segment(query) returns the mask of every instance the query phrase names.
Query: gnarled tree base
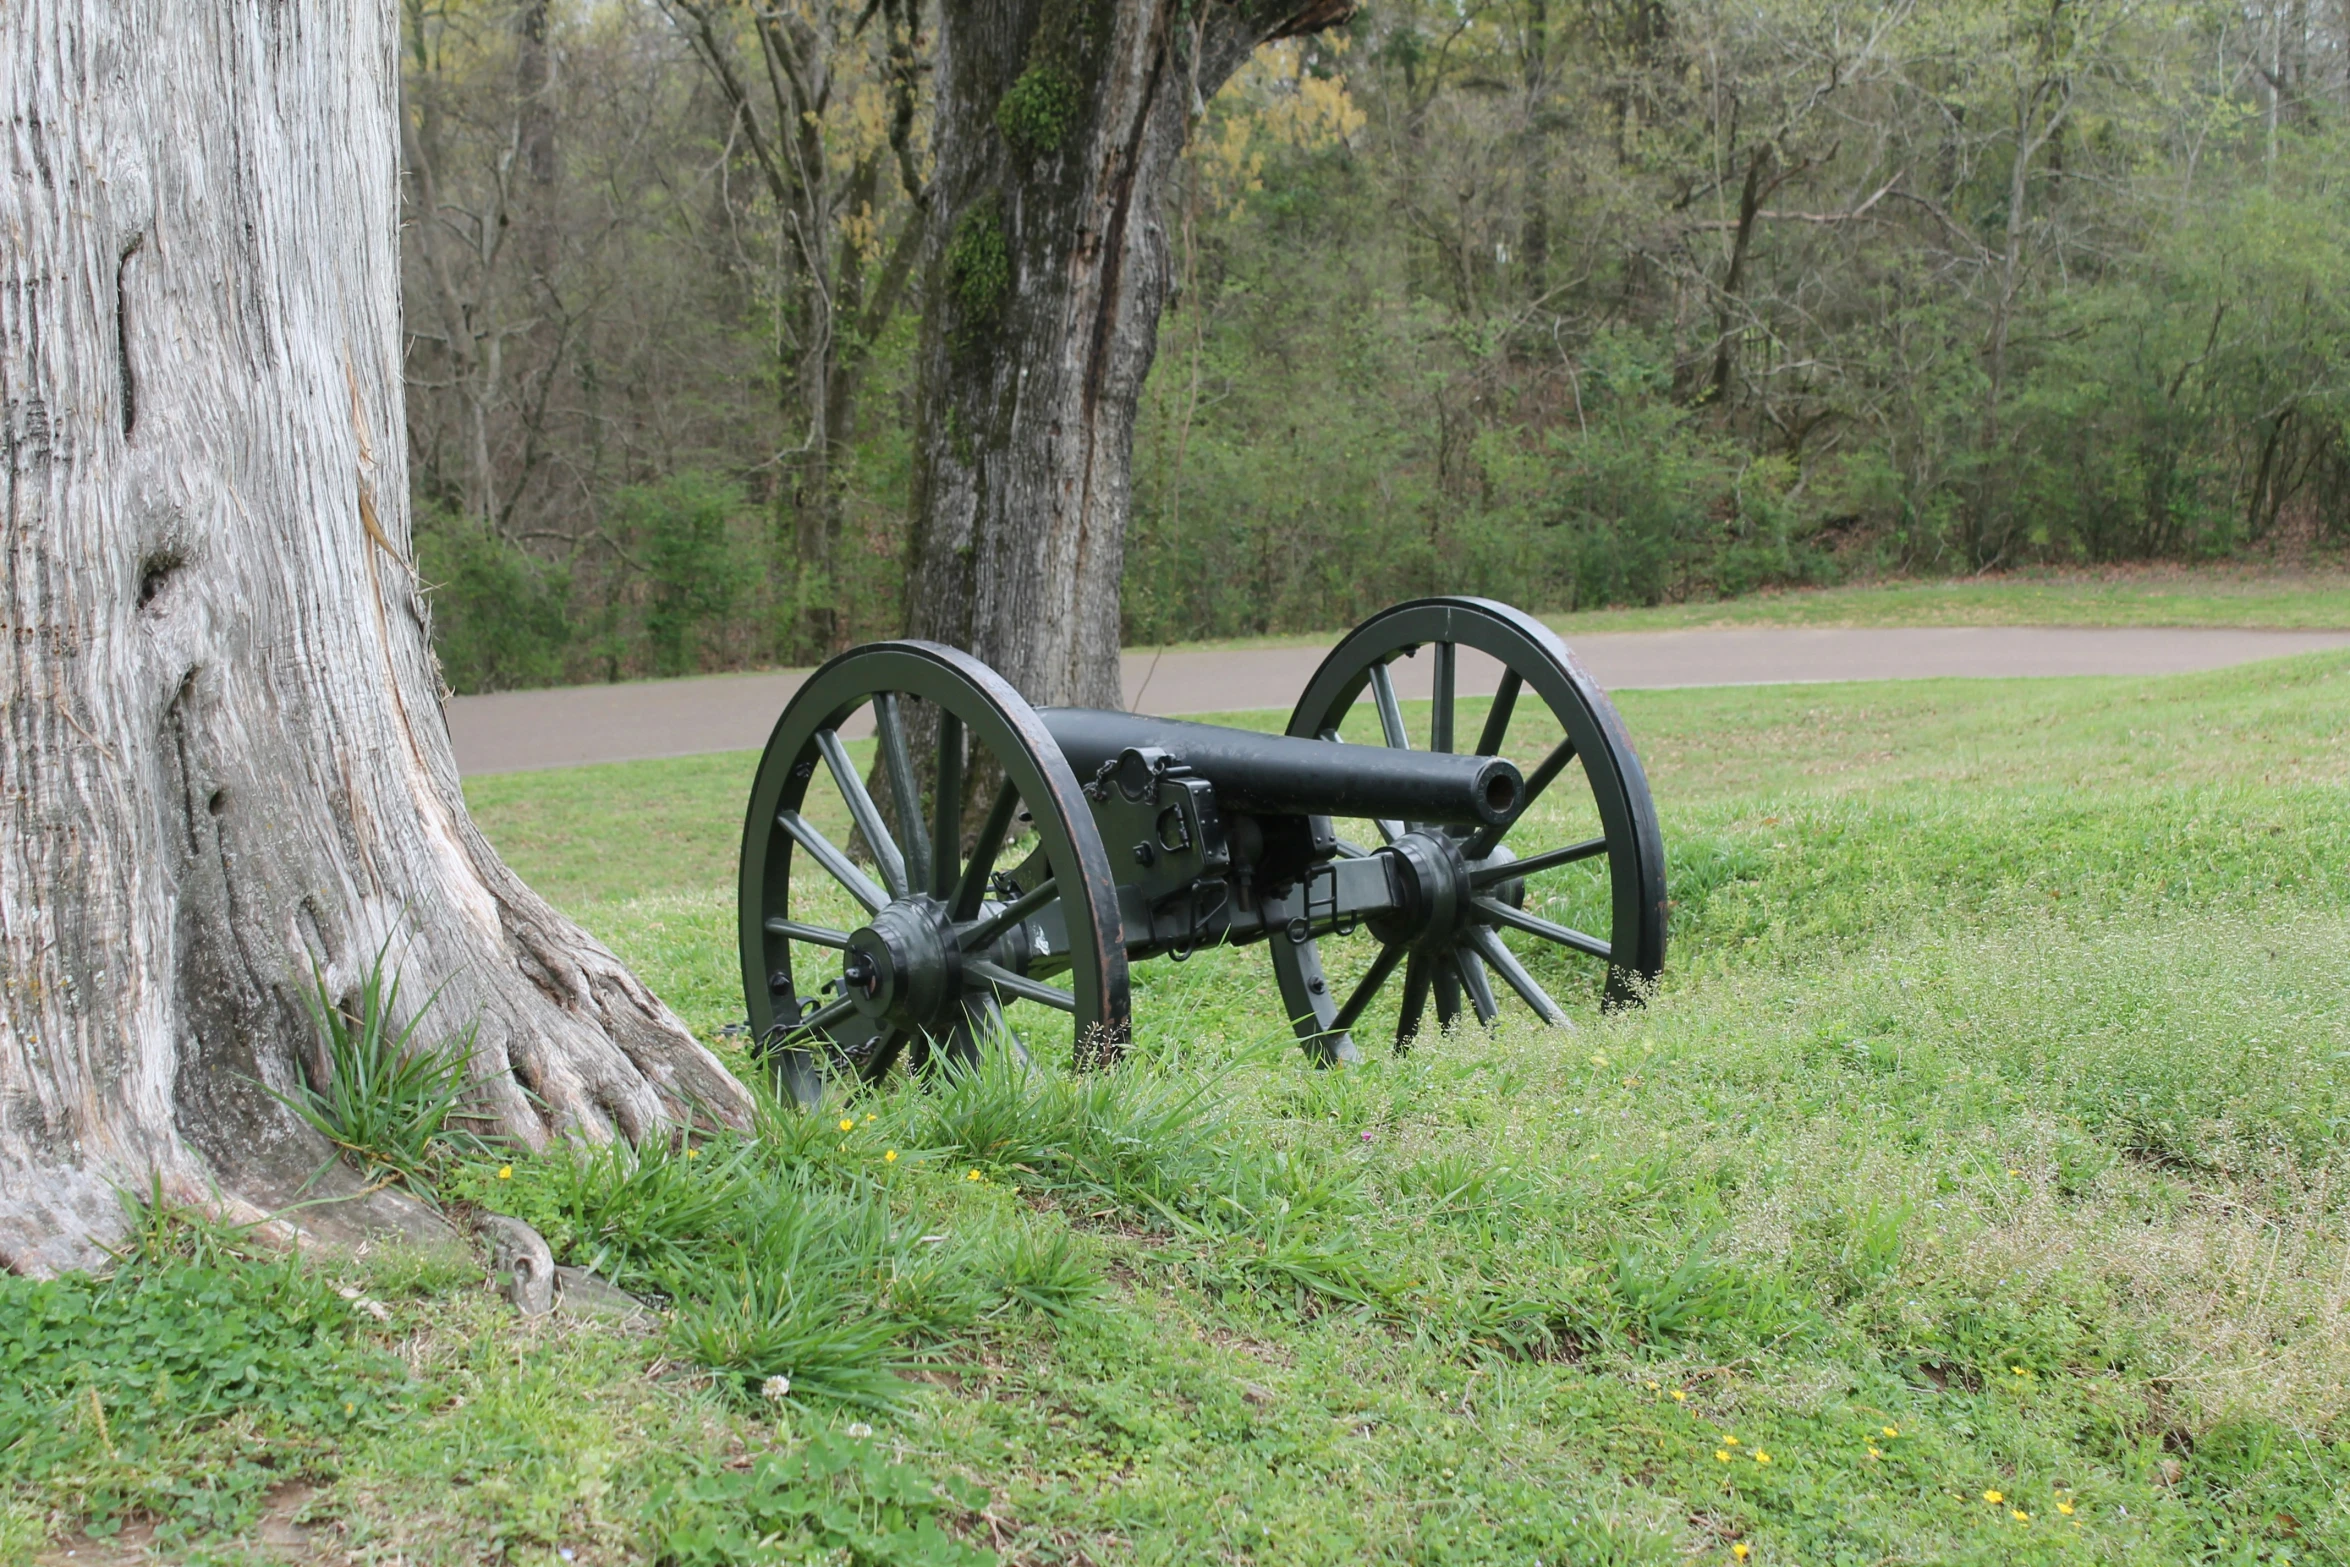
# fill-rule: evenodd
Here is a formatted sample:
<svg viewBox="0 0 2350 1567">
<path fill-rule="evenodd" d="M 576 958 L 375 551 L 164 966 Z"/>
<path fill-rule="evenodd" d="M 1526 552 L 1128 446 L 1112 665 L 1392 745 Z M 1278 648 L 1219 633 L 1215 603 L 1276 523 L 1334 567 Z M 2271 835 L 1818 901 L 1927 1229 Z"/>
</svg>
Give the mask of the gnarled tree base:
<svg viewBox="0 0 2350 1567">
<path fill-rule="evenodd" d="M 0 1263 L 33 1272 L 86 1264 L 122 1223 L 117 1188 L 147 1188 L 251 1217 L 280 1206 L 330 1151 L 271 1095 L 325 1071 L 307 995 L 317 975 L 341 999 L 389 942 L 410 1010 L 434 998 L 425 1037 L 475 1030 L 481 1106 L 496 1130 L 534 1147 L 562 1134 L 636 1137 L 696 1113 L 739 1122 L 749 1110 L 743 1087 L 614 956 L 513 877 L 466 816 L 427 646 L 428 602 L 408 560 L 397 282 L 396 33 L 392 8 L 362 0 L 305 4 L 27 0 L 10 18 L 18 43 L 0 62 L 0 104 L 10 135 L 0 207 L 0 729 Z M 313 1230 L 415 1219 L 382 1199 L 291 1216 Z"/>
</svg>

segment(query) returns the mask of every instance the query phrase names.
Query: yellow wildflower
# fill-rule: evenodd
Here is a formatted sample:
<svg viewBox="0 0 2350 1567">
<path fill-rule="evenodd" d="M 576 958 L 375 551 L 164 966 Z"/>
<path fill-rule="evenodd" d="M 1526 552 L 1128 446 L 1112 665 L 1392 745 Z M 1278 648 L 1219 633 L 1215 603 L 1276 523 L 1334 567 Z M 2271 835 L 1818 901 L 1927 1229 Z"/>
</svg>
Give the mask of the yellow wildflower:
<svg viewBox="0 0 2350 1567">
<path fill-rule="evenodd" d="M 1732 1553 L 1738 1560 L 1743 1561 L 1749 1556 L 1751 1547 L 1745 1542 L 1741 1541 L 1733 1544 Z"/>
<path fill-rule="evenodd" d="M 1685 1402 L 1687 1397 L 1686 1391 L 1679 1389 L 1673 1389 L 1670 1395 L 1676 1402 Z"/>
<path fill-rule="evenodd" d="M 892 1163 L 896 1162 L 898 1158 L 898 1154 L 896 1150 L 892 1149 L 885 1152 L 884 1158 L 886 1163 Z"/>
<path fill-rule="evenodd" d="M 1881 1428 L 1883 1435 L 1889 1438 L 1897 1437 L 1900 1434 L 1897 1427 L 1890 1425 L 1886 1425 Z"/>
<path fill-rule="evenodd" d="M 2020 1366 L 2015 1366 L 2010 1369 L 2016 1377 L 2024 1377 L 2029 1375 L 2027 1368 Z"/>
<path fill-rule="evenodd" d="M 1766 1465 L 1772 1462 L 1771 1455 L 1765 1451 L 1757 1449 L 1752 1455 L 1754 1461 L 1759 1465 Z"/>
<path fill-rule="evenodd" d="M 1719 1462 L 1726 1463 L 1730 1462 L 1731 1456 L 1726 1450 L 1720 1449 L 1716 1449 L 1714 1455 Z"/>
<path fill-rule="evenodd" d="M 1651 1391 L 1656 1391 L 1660 1389 L 1661 1384 L 1655 1380 L 1648 1380 L 1645 1384 L 1646 1388 Z"/>
<path fill-rule="evenodd" d="M 1996 1489 L 1989 1489 L 1982 1493 L 1984 1501 L 1993 1504 L 1998 1504 L 2004 1500 L 2003 1493 Z"/>
<path fill-rule="evenodd" d="M 1732 1435 L 1727 1435 L 1723 1438 L 1725 1445 L 1733 1447 L 1739 1445 L 1739 1439 Z"/>
<path fill-rule="evenodd" d="M 698 1158 L 699 1149 L 690 1147 L 686 1151 L 686 1158 L 691 1159 Z"/>
<path fill-rule="evenodd" d="M 1877 1447 L 1872 1445 L 1867 1448 L 1868 1457 L 1873 1460 L 1882 1459 L 1882 1451 Z"/>
<path fill-rule="evenodd" d="M 846 1133 L 854 1130 L 856 1124 L 852 1118 L 843 1117 L 838 1124 L 838 1129 L 842 1132 Z"/>
<path fill-rule="evenodd" d="M 509 1163 L 500 1167 L 497 1173 L 497 1180 L 508 1180 L 512 1178 L 513 1170 Z"/>
<path fill-rule="evenodd" d="M 967 1172 L 967 1181 L 976 1182 L 981 1180 L 980 1172 L 975 1169 L 972 1169 Z"/>
<path fill-rule="evenodd" d="M 2018 1522 L 2029 1522 L 2032 1515 L 2028 1512 L 2020 1509 L 2014 1509 L 2010 1515 Z"/>
<path fill-rule="evenodd" d="M 2060 1501 L 2056 1504 L 2058 1512 L 2062 1515 L 2069 1516 L 2073 1514 L 2075 1509 L 2070 1502 Z"/>
</svg>

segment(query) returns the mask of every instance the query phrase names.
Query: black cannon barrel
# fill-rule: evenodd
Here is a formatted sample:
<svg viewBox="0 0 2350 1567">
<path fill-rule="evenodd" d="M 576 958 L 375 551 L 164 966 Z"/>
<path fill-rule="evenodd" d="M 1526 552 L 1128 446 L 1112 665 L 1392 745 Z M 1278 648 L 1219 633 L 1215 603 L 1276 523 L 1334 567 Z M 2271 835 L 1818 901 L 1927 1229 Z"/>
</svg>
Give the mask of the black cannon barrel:
<svg viewBox="0 0 2350 1567">
<path fill-rule="evenodd" d="M 1210 782 L 1225 809 L 1287 815 L 1323 815 L 1479 826 L 1507 823 L 1520 801 L 1524 783 L 1517 766 L 1502 758 L 1402 750 L 1290 737 L 1108 710 L 1047 707 L 1038 713 L 1079 779 L 1086 782 L 1129 749 L 1161 748 Z"/>
</svg>

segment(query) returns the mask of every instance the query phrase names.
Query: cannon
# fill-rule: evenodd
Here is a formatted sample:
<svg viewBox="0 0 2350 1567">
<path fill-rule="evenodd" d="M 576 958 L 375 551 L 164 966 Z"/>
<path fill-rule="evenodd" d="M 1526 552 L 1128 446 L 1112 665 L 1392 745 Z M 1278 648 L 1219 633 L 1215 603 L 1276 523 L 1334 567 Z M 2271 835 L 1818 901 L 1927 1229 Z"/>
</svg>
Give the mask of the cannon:
<svg viewBox="0 0 2350 1567">
<path fill-rule="evenodd" d="M 1131 1034 L 1130 964 L 1222 946 L 1265 945 L 1287 1020 L 1308 1058 L 1327 1065 L 1360 1059 L 1355 1034 L 1397 980 L 1392 1040 L 1407 1049 L 1428 1024 L 1493 1023 L 1507 994 L 1553 1026 L 1570 1022 L 1558 994 L 1592 993 L 1603 1008 L 1637 1003 L 1662 967 L 1667 937 L 1662 845 L 1644 772 L 1613 705 L 1553 632 L 1529 615 L 1490 600 L 1445 596 L 1398 604 L 1358 626 L 1324 659 L 1279 735 L 1116 711 L 1031 706 L 981 661 L 948 647 L 906 640 L 858 646 L 817 669 L 783 710 L 762 756 L 748 804 L 739 882 L 740 948 L 752 1039 L 795 1094 L 811 1103 L 831 1084 L 876 1080 L 898 1066 L 973 1059 L 991 1037 L 1024 1051 L 1054 1012 L 1080 1065 L 1115 1058 Z M 1424 675 L 1428 716 L 1414 737 L 1397 674 Z M 1464 668 L 1493 682 L 1489 699 L 1462 696 Z M 874 760 L 862 768 L 849 750 L 870 726 Z"/>
</svg>

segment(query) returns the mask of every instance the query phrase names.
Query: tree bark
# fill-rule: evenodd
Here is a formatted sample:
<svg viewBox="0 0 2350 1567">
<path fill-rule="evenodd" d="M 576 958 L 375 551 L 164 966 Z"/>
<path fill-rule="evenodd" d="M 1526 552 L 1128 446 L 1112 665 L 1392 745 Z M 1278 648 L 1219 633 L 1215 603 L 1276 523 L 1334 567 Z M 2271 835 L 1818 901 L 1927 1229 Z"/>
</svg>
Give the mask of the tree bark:
<svg viewBox="0 0 2350 1567">
<path fill-rule="evenodd" d="M 315 964 L 335 997 L 347 994 L 386 941 L 435 1038 L 475 1025 L 479 1111 L 534 1146 L 563 1133 L 637 1136 L 692 1113 L 744 1117 L 744 1089 L 613 956 L 514 878 L 466 815 L 426 640 L 427 602 L 411 569 L 401 412 L 395 22 L 384 0 L 229 1 L 18 0 L 0 25 L 0 104 L 10 141 L 0 212 L 0 823 L 0 1263 L 29 1272 L 86 1264 L 122 1222 L 115 1189 L 146 1186 L 250 1215 L 283 1206 L 331 1151 L 262 1090 L 293 1090 L 321 1050 L 305 1000 Z M 402 1219 L 377 1198 L 341 1209 L 345 1229 Z M 305 1229 L 334 1228 L 331 1206 L 300 1213 Z"/>
<path fill-rule="evenodd" d="M 1129 510 L 1132 431 L 1170 273 L 1162 200 L 1193 114 L 1260 42 L 1334 26 L 1353 12 L 1352 0 L 976 0 L 943 8 L 937 53 L 937 162 L 930 207 L 908 611 L 911 632 L 976 652 L 1033 701 L 1119 706 L 1120 583 Z"/>
</svg>

